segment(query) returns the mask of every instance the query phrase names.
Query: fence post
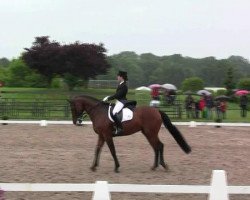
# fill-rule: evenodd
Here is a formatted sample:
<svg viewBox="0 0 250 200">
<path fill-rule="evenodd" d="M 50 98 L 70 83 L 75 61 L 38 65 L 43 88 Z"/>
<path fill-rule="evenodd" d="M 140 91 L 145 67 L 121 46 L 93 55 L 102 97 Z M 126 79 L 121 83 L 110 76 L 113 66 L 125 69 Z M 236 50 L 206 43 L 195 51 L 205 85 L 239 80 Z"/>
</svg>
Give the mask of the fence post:
<svg viewBox="0 0 250 200">
<path fill-rule="evenodd" d="M 212 176 L 211 187 L 210 193 L 209 196 L 209 200 L 229 200 L 229 195 L 228 197 L 226 174 L 224 170 L 213 170 Z"/>
<path fill-rule="evenodd" d="M 109 191 L 108 186 L 108 182 L 106 181 L 97 181 L 95 185 L 95 189 L 94 194 L 92 200 L 111 200 Z"/>
</svg>

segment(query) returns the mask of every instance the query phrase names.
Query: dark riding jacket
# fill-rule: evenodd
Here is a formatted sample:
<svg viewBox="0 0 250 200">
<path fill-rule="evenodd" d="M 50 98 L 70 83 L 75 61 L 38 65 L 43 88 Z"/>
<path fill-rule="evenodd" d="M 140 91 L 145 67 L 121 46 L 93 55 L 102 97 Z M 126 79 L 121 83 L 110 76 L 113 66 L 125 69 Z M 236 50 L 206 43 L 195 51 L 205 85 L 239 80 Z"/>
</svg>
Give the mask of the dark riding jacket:
<svg viewBox="0 0 250 200">
<path fill-rule="evenodd" d="M 127 100 L 126 96 L 128 91 L 128 88 L 126 82 L 124 81 L 123 83 L 119 84 L 116 90 L 116 93 L 113 95 L 109 97 L 108 96 L 108 100 L 111 100 L 116 99 L 121 102 L 123 102 Z"/>
</svg>

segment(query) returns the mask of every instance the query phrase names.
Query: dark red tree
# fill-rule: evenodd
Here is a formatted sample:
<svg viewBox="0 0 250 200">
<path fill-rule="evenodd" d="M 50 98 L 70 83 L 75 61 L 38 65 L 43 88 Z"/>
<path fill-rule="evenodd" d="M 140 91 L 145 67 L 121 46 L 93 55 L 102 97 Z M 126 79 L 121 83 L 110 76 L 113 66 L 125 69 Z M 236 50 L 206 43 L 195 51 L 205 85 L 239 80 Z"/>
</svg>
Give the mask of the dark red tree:
<svg viewBox="0 0 250 200">
<path fill-rule="evenodd" d="M 65 66 L 65 71 L 75 76 L 80 77 L 86 80 L 90 78 L 94 78 L 98 75 L 101 74 L 105 74 L 110 67 L 109 63 L 107 61 L 107 56 L 105 55 L 106 51 L 102 44 L 98 45 L 92 44 L 82 44 L 78 42 L 76 42 L 76 43 L 68 45 L 62 46 L 63 50 L 64 56 L 63 55 Z"/>
<path fill-rule="evenodd" d="M 22 57 L 26 64 L 33 69 L 35 69 L 40 73 L 48 77 L 49 83 L 54 76 L 55 75 L 60 75 L 62 76 L 67 73 L 77 77 L 80 79 L 88 80 L 90 78 L 95 78 L 97 75 L 106 73 L 110 66 L 107 61 L 106 50 L 102 44 L 98 45 L 92 44 L 85 44 L 77 42 L 67 45 L 61 45 L 57 42 L 53 41 L 51 42 L 48 36 L 41 37 L 36 37 L 32 47 L 30 48 L 25 48 L 26 51 L 23 53 Z"/>
</svg>

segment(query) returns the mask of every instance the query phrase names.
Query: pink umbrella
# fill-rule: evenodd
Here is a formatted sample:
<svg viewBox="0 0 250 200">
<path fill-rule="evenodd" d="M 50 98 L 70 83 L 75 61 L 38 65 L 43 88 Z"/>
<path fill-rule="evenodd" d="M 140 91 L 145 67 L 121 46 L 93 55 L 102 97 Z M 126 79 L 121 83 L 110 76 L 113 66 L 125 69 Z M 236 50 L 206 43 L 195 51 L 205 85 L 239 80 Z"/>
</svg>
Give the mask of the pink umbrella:
<svg viewBox="0 0 250 200">
<path fill-rule="evenodd" d="M 246 90 L 239 90 L 235 92 L 235 95 L 240 96 L 249 94 L 250 92 Z"/>
<path fill-rule="evenodd" d="M 149 88 L 153 89 L 154 88 L 160 88 L 162 86 L 159 84 L 153 84 L 149 85 Z"/>
</svg>

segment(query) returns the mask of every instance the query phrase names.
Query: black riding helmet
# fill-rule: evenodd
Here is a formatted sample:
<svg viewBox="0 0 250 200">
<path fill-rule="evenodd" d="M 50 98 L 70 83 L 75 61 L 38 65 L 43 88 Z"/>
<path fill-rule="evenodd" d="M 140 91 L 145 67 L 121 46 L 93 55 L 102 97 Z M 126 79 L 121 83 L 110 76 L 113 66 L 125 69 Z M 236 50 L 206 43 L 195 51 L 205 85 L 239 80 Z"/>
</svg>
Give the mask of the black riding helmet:
<svg viewBox="0 0 250 200">
<path fill-rule="evenodd" d="M 128 80 L 127 73 L 128 72 L 123 71 L 119 71 L 117 75 L 123 77 L 123 78 L 126 82 Z"/>
</svg>

